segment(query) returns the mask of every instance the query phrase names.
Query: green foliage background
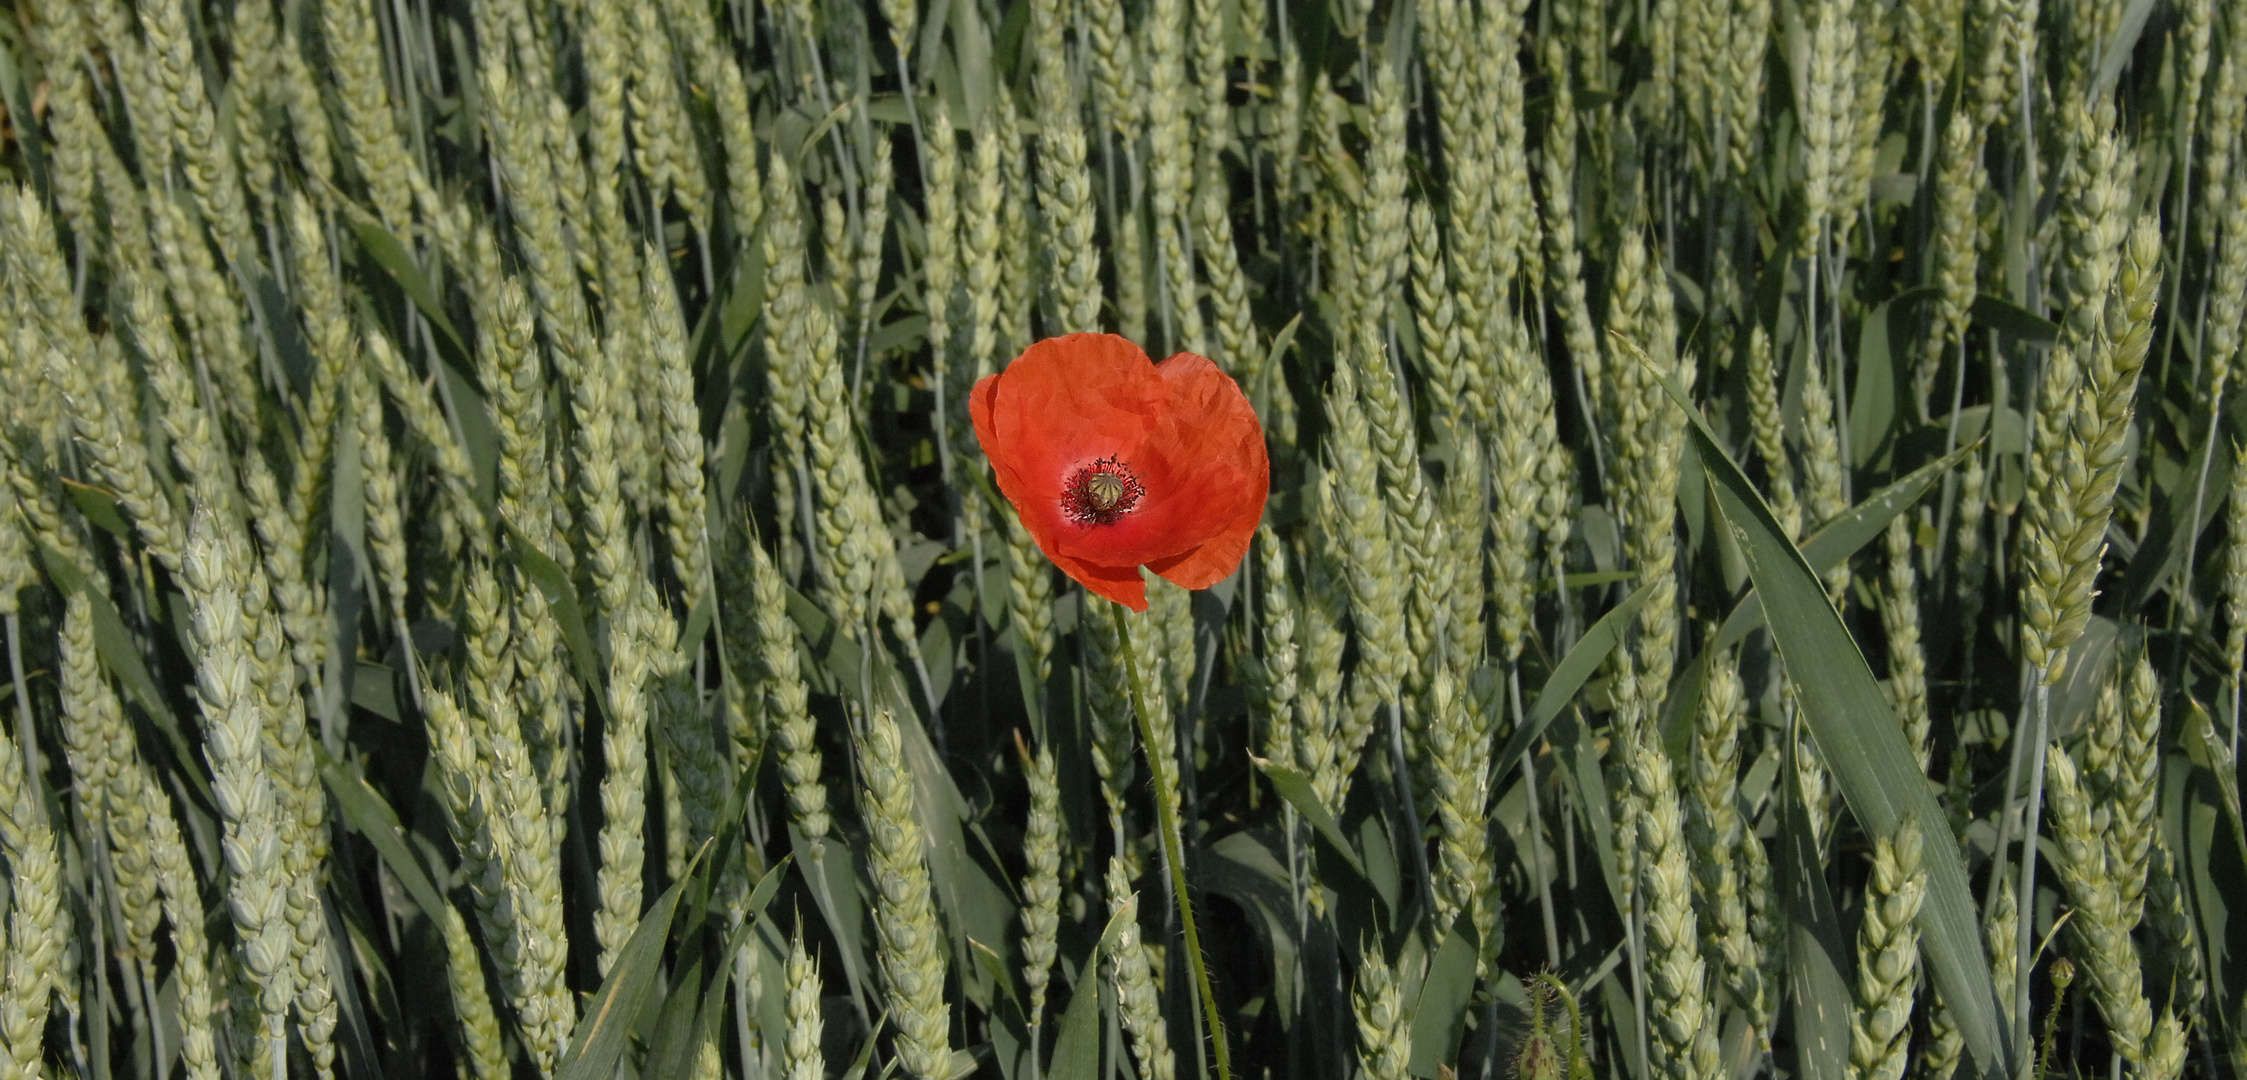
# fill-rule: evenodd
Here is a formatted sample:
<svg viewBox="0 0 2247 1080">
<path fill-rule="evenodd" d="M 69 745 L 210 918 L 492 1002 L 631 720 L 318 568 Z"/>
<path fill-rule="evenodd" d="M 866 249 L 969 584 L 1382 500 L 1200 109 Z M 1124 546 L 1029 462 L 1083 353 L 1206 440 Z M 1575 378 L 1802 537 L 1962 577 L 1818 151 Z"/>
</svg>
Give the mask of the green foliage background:
<svg viewBox="0 0 2247 1080">
<path fill-rule="evenodd" d="M 1116 1077 L 2240 1075 L 2247 1070 L 2241 931 L 2227 916 L 2247 865 L 2235 762 L 2247 627 L 2247 452 L 2228 388 L 2247 328 L 2247 7 L 2201 0 L 891 0 L 11 0 L 0 20 L 1 597 L 12 677 L 0 762 L 0 1071 L 9 1076 Z M 1052 569 L 996 494 L 963 413 L 966 389 L 1040 336 L 1095 329 L 1215 359 L 1256 403 L 1274 463 L 1267 520 L 1239 573 L 1200 594 L 1152 581 L 1144 616 L 1088 596 Z"/>
</svg>

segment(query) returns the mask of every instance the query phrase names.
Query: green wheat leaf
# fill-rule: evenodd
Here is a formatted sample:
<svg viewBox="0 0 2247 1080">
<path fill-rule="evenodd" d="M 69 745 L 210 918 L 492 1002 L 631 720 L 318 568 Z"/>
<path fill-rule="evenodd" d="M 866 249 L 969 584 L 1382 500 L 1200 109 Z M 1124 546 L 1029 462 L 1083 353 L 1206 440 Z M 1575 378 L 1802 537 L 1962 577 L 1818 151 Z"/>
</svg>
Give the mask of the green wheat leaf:
<svg viewBox="0 0 2247 1080">
<path fill-rule="evenodd" d="M 1676 406 L 1686 412 L 1718 509 L 1741 549 L 1774 628 L 1773 639 L 1795 680 L 1804 718 L 1854 815 L 1869 833 L 1885 834 L 1908 812 L 1922 824 L 1947 821 L 1869 667 L 1802 553 L 1789 541 L 1744 474 L 1729 457 L 1685 394 L 1666 378 L 1662 384 Z M 1983 1071 L 2010 1066 L 2018 1049 L 2009 1046 L 1998 1021 L 1998 1004 L 1959 845 L 1946 834 L 1947 843 L 1927 844 L 1928 894 L 1918 920 L 1936 982 L 1953 1011 L 1969 1052 Z"/>
</svg>

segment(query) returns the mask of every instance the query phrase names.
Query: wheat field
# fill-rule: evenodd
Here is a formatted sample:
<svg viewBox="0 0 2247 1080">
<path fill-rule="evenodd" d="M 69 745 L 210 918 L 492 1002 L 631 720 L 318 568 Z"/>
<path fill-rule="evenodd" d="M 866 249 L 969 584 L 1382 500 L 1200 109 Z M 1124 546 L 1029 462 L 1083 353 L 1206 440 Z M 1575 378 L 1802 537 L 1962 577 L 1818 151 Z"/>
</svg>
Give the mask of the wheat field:
<svg viewBox="0 0 2247 1080">
<path fill-rule="evenodd" d="M 0 18 L 0 589 L 9 665 L 0 747 L 0 1077 L 299 1078 L 1461 1079 L 2247 1077 L 2247 839 L 2236 772 L 2247 639 L 2247 416 L 2228 392 L 2247 329 L 2247 4 L 2171 0 L 6 0 Z M 993 479 L 968 393 L 1036 340 L 1082 330 L 1211 358 L 1254 404 L 1270 460 L 1269 503 L 1240 569 L 1201 592 L 1154 579 L 1137 614 L 1061 575 Z"/>
</svg>

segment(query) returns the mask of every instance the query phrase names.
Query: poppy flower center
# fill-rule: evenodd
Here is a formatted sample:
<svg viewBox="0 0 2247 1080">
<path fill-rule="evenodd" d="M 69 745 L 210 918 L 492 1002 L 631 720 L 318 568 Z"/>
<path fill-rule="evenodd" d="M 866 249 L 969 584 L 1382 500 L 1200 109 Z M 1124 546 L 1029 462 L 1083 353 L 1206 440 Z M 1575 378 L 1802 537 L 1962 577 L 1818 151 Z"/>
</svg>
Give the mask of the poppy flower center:
<svg viewBox="0 0 2247 1080">
<path fill-rule="evenodd" d="M 1079 524 L 1109 524 L 1132 512 L 1146 489 L 1129 466 L 1112 457 L 1100 459 L 1080 467 L 1070 476 L 1063 489 L 1063 510 L 1068 519 Z"/>
</svg>

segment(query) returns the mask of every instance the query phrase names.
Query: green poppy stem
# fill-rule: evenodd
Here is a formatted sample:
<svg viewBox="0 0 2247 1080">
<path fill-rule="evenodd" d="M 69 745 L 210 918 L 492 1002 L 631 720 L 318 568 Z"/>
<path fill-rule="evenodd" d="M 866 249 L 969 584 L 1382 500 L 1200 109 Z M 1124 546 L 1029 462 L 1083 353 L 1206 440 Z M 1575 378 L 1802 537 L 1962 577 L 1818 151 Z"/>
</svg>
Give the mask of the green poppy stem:
<svg viewBox="0 0 2247 1080">
<path fill-rule="evenodd" d="M 1126 665 L 1130 695 L 1153 786 L 1164 858 L 1184 928 L 1186 950 L 1200 996 L 1208 1030 L 1214 1048 L 1219 1080 L 1230 1080 L 1228 1046 L 1200 941 L 1185 871 L 1177 810 L 1167 793 L 1172 789 L 1164 755 L 1158 751 L 1138 670 L 1137 648 L 1131 628 L 1127 622 L 1119 636 Z"/>
</svg>

